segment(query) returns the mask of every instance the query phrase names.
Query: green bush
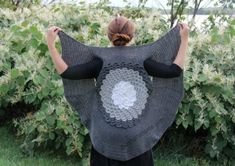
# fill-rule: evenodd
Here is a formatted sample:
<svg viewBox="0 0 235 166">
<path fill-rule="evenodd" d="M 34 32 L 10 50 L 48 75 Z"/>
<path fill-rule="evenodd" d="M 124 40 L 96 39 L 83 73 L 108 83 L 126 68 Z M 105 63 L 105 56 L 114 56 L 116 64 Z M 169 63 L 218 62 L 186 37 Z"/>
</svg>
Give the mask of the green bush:
<svg viewBox="0 0 235 166">
<path fill-rule="evenodd" d="M 226 155 L 234 157 L 234 153 L 235 143 L 234 127 L 235 119 L 235 97 L 234 93 L 235 87 L 235 79 L 234 75 L 235 71 L 235 64 L 234 43 L 235 45 L 234 34 L 229 30 L 235 31 L 229 27 L 228 27 L 221 32 L 217 31 L 215 27 L 209 34 L 199 34 L 190 40 L 189 56 L 187 60 L 187 65 L 184 79 L 185 87 L 185 95 L 178 113 L 176 121 L 177 125 L 182 125 L 186 129 L 190 126 L 194 128 L 196 131 L 202 128 L 208 132 L 207 141 L 208 142 L 205 148 L 206 152 L 210 154 L 211 157 L 220 157 L 220 154 L 223 150 Z M 234 26 L 234 21 L 230 24 Z"/>
<path fill-rule="evenodd" d="M 47 147 L 52 144 L 55 149 L 64 148 L 68 155 L 76 153 L 81 157 L 88 153 L 86 150 L 89 143 L 85 143 L 85 139 L 88 134 L 87 129 L 81 124 L 78 116 L 67 103 L 63 95 L 63 90 L 61 78 L 56 71 L 49 54 L 45 39 L 45 35 L 49 26 L 55 25 L 61 27 L 64 31 L 78 40 L 88 45 L 105 46 L 111 46 L 106 34 L 107 24 L 119 9 L 112 9 L 108 6 L 97 4 L 89 6 L 60 5 L 46 7 L 38 6 L 33 6 L 29 9 L 23 8 L 19 10 L 13 11 L 6 9 L 0 9 L 0 29 L 0 75 L 0 117 L 9 106 L 14 105 L 20 102 L 33 105 L 32 110 L 23 118 L 17 118 L 13 121 L 19 135 L 23 136 L 25 141 L 23 142 L 22 147 L 27 154 L 33 154 L 35 147 L 40 146 Z M 231 20 L 226 27 L 222 30 L 215 26 L 205 35 L 195 31 L 190 38 L 190 44 L 184 73 L 185 95 L 178 111 L 176 122 L 178 126 L 182 125 L 186 129 L 193 127 L 196 131 L 202 129 L 207 131 L 207 144 L 204 149 L 212 157 L 216 157 L 227 156 L 234 157 L 235 145 L 234 122 L 235 124 L 235 97 L 234 93 L 235 71 L 234 47 L 235 41 L 234 27 L 235 21 Z M 128 10 L 128 8 L 122 8 L 123 15 L 129 16 L 131 15 L 136 24 L 136 35 L 132 43 L 138 45 L 151 42 L 155 40 L 168 30 L 166 24 L 162 24 L 163 20 L 158 12 L 141 9 L 136 9 Z M 61 50 L 60 43 L 56 42 L 56 47 Z"/>
<path fill-rule="evenodd" d="M 86 147 L 85 141 L 85 137 L 88 133 L 88 130 L 83 126 L 81 124 L 77 114 L 72 111 L 68 105 L 64 101 L 62 104 L 62 100 L 59 96 L 58 99 L 53 101 L 47 100 L 42 103 L 40 108 L 35 114 L 29 113 L 24 119 L 19 119 L 14 121 L 14 125 L 18 130 L 17 135 L 26 135 L 24 142 L 21 146 L 26 154 L 30 154 L 33 155 L 33 149 L 37 146 L 43 146 L 45 147 L 51 145 L 56 149 L 62 148 L 66 150 L 67 156 L 73 153 L 77 153 L 81 158 L 87 153 L 88 144 Z"/>
</svg>

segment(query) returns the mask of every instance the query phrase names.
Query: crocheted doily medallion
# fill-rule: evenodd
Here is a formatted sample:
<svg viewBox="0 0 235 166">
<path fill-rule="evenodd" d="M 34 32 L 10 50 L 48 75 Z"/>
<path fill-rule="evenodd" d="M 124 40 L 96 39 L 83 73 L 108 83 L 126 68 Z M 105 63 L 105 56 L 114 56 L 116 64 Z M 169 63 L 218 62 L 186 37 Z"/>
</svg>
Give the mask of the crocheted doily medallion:
<svg viewBox="0 0 235 166">
<path fill-rule="evenodd" d="M 119 64 L 117 63 L 111 64 L 107 64 L 109 65 L 103 67 L 97 79 L 97 87 L 99 95 L 99 109 L 103 114 L 106 122 L 113 126 L 127 128 L 133 127 L 142 116 L 143 118 L 145 111 L 146 113 L 145 107 L 152 90 L 152 84 L 148 74 L 143 67 L 138 64 L 126 63 L 123 62 Z"/>
</svg>

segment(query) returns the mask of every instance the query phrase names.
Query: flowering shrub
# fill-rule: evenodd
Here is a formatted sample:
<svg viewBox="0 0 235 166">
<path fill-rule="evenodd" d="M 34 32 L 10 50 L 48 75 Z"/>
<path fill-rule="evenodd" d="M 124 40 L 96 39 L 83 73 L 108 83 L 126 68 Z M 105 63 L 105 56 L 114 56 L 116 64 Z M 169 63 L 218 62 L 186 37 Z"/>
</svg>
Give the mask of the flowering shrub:
<svg viewBox="0 0 235 166">
<path fill-rule="evenodd" d="M 197 131 L 202 128 L 208 131 L 208 135 L 207 137 L 208 143 L 205 148 L 206 152 L 210 154 L 211 157 L 219 156 L 221 151 L 225 150 L 228 155 L 234 147 L 235 143 L 234 127 L 235 119 L 235 97 L 234 93 L 235 83 L 235 62 L 234 47 L 235 41 L 233 36 L 227 43 L 221 42 L 225 37 L 226 30 L 221 34 L 212 32 L 208 34 L 199 35 L 190 39 L 189 57 L 188 56 L 184 80 L 185 86 L 185 95 L 178 113 L 176 121 L 177 125 L 182 125 L 185 129 L 191 126 Z M 213 35 L 217 35 L 221 37 L 217 40 L 213 40 Z M 233 147 L 230 149 L 227 147 Z"/>
</svg>

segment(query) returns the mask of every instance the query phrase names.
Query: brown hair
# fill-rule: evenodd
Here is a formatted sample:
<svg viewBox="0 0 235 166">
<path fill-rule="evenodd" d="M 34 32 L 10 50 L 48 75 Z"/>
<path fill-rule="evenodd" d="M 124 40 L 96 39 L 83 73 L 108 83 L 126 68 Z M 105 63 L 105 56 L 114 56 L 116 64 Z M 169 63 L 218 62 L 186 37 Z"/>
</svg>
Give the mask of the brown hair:
<svg viewBox="0 0 235 166">
<path fill-rule="evenodd" d="M 109 40 L 113 43 L 113 45 L 117 46 L 121 46 L 125 45 L 130 42 L 133 37 L 133 35 L 135 30 L 134 25 L 134 23 L 126 18 L 127 17 L 121 16 L 116 16 L 116 18 L 111 21 L 108 26 L 108 36 Z"/>
</svg>

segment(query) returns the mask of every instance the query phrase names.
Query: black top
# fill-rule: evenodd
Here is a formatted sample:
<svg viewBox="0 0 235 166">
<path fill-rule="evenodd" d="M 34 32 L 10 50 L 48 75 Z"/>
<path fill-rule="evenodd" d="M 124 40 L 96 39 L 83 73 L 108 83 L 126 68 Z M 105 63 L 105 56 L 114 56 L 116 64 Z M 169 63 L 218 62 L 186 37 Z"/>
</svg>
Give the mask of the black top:
<svg viewBox="0 0 235 166">
<path fill-rule="evenodd" d="M 68 68 L 62 73 L 59 75 L 63 78 L 75 80 L 82 79 L 93 78 L 97 78 L 102 67 L 103 63 L 103 61 L 99 58 L 95 57 L 97 58 L 95 58 L 89 62 L 84 64 L 77 64 L 72 66 L 68 66 Z M 151 59 L 148 59 L 144 61 L 144 67 L 148 74 L 152 76 L 166 78 L 178 77 L 182 71 L 182 68 L 177 65 L 178 64 L 173 63 L 170 65 L 165 64 L 163 63 L 157 62 Z"/>
</svg>

